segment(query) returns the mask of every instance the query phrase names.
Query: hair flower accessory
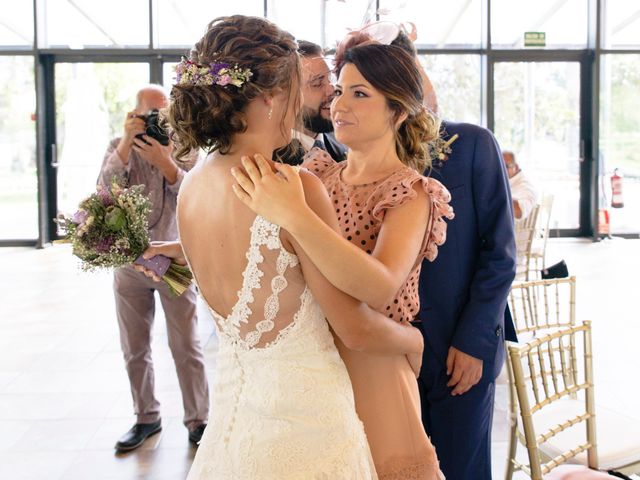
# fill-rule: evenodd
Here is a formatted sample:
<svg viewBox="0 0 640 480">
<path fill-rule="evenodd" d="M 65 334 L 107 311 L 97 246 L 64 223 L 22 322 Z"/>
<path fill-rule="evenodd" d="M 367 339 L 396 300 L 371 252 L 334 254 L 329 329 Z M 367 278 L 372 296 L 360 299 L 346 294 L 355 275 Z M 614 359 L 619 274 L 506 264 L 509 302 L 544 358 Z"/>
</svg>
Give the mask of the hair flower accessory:
<svg viewBox="0 0 640 480">
<path fill-rule="evenodd" d="M 218 85 L 222 86 L 233 85 L 236 87 L 240 87 L 250 80 L 253 74 L 249 68 L 241 68 L 236 64 L 232 66 L 228 63 L 222 62 L 213 62 L 206 65 L 202 65 L 187 59 L 183 59 L 175 68 L 176 76 L 176 85 L 184 85 L 203 86 Z"/>
</svg>

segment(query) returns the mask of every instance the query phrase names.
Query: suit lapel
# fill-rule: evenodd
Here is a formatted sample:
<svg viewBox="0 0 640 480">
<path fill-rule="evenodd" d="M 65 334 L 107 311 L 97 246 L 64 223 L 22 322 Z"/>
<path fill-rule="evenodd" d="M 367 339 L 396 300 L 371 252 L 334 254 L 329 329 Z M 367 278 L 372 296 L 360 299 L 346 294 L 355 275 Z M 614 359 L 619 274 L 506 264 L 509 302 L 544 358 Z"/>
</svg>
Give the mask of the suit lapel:
<svg viewBox="0 0 640 480">
<path fill-rule="evenodd" d="M 323 133 L 322 135 L 323 137 L 325 149 L 334 160 L 338 161 L 342 161 L 346 159 L 346 149 L 340 144 L 330 135 Z"/>
</svg>

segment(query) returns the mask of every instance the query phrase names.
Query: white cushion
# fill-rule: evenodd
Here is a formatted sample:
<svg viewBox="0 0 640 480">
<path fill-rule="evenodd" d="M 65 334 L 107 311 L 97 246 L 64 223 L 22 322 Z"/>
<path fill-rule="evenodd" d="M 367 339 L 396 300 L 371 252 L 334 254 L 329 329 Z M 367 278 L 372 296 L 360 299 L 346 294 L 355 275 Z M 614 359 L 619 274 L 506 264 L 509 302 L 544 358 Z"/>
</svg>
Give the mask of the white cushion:
<svg viewBox="0 0 640 480">
<path fill-rule="evenodd" d="M 544 480 L 614 480 L 617 478 L 600 471 L 591 470 L 584 466 L 578 465 L 560 465 L 552 470 L 550 473 L 544 476 Z"/>
<path fill-rule="evenodd" d="M 640 462 L 640 420 L 618 413 L 600 406 L 596 406 L 596 438 L 599 470 L 614 470 Z M 560 424 L 577 415 L 585 412 L 585 404 L 583 399 L 575 399 L 567 398 L 552 403 L 533 415 L 534 427 L 538 436 L 547 431 L 554 426 Z M 586 422 L 582 422 L 559 433 L 540 446 L 540 450 L 546 455 L 553 458 L 586 442 Z M 587 452 L 583 452 L 567 462 L 587 465 Z"/>
</svg>

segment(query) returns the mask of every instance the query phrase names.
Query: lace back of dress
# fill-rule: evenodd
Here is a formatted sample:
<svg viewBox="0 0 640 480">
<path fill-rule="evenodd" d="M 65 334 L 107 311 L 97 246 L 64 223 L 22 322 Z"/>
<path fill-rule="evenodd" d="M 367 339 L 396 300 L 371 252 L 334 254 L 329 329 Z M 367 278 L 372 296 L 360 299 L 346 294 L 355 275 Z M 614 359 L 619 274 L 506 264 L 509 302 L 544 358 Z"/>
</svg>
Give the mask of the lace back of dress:
<svg viewBox="0 0 640 480">
<path fill-rule="evenodd" d="M 247 349 L 268 347 L 284 336 L 289 329 L 293 328 L 297 315 L 308 297 L 297 256 L 285 250 L 280 240 L 280 227 L 270 223 L 258 215 L 251 228 L 251 241 L 246 255 L 247 265 L 243 273 L 243 283 L 238 295 L 238 300 L 228 318 L 217 318 L 218 328 L 232 341 Z"/>
</svg>

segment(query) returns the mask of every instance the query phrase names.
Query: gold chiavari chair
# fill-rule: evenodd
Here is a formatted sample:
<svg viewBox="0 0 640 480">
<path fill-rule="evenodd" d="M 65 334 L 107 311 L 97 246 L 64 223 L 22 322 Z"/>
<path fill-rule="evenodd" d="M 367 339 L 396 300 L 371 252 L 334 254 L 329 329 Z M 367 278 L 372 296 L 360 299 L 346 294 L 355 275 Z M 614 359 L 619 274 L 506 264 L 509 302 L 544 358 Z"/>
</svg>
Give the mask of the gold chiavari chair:
<svg viewBox="0 0 640 480">
<path fill-rule="evenodd" d="M 531 261 L 532 246 L 536 231 L 536 224 L 540 205 L 536 205 L 525 219 L 515 222 L 516 252 L 516 280 L 529 280 L 530 272 L 529 266 Z"/>
<path fill-rule="evenodd" d="M 586 321 L 579 325 L 551 330 L 546 334 L 535 337 L 523 344 L 510 343 L 508 347 L 509 361 L 513 373 L 521 426 L 518 435 L 527 448 L 528 463 L 520 463 L 514 458 L 510 459 L 516 470 L 524 471 L 532 480 L 540 480 L 555 467 L 566 462 L 581 464 L 593 469 L 614 470 L 627 474 L 640 472 L 640 421 L 600 408 L 595 406 L 591 333 L 591 322 Z M 599 425 L 599 436 L 596 440 L 596 417 Z"/>
<path fill-rule="evenodd" d="M 535 337 L 537 333 L 565 327 L 571 327 L 575 325 L 576 285 L 576 277 L 569 278 L 514 282 L 509 293 L 508 302 L 517 335 L 520 341 L 526 341 Z M 506 368 L 508 380 L 509 412 L 509 427 L 508 452 L 505 479 L 511 480 L 515 467 L 515 462 L 519 439 L 523 438 L 522 433 L 518 431 L 518 409 L 514 377 L 510 361 L 506 361 Z M 576 365 L 574 360 L 571 365 Z"/>
<path fill-rule="evenodd" d="M 510 290 L 508 301 L 516 332 L 520 338 L 535 335 L 538 331 L 575 325 L 576 315 L 575 311 L 576 301 L 576 278 L 572 276 L 567 278 L 514 282 Z"/>
<path fill-rule="evenodd" d="M 546 261 L 546 249 L 550 226 L 550 221 L 554 198 L 553 194 L 545 193 L 542 196 L 539 206 L 535 229 L 534 237 L 532 243 L 528 267 L 529 271 L 528 279 L 539 278 L 540 272 L 545 267 Z"/>
</svg>

